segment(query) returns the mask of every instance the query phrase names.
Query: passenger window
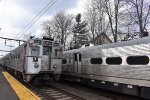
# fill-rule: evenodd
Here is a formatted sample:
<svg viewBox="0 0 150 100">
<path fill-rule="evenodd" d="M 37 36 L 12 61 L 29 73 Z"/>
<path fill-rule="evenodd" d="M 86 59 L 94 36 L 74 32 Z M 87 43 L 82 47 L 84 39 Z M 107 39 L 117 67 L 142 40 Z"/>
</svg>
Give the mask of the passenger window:
<svg viewBox="0 0 150 100">
<path fill-rule="evenodd" d="M 75 61 L 77 61 L 77 54 L 75 54 Z"/>
<path fill-rule="evenodd" d="M 81 61 L 81 54 L 79 54 L 79 61 Z"/>
<path fill-rule="evenodd" d="M 106 59 L 106 63 L 109 64 L 116 65 L 120 65 L 122 62 L 122 58 L 120 57 L 109 57 L 107 58 Z"/>
<path fill-rule="evenodd" d="M 39 55 L 39 52 L 40 48 L 38 47 L 32 47 L 31 50 L 31 55 Z"/>
<path fill-rule="evenodd" d="M 63 59 L 63 64 L 66 64 L 67 62 L 67 60 L 65 59 Z"/>
<path fill-rule="evenodd" d="M 127 63 L 130 65 L 147 65 L 149 62 L 149 57 L 147 56 L 131 56 L 127 57 Z"/>
<path fill-rule="evenodd" d="M 90 64 L 102 64 L 102 58 L 91 58 L 90 62 L 92 63 Z"/>
<path fill-rule="evenodd" d="M 43 47 L 43 55 L 49 55 L 50 49 L 49 47 Z"/>
</svg>

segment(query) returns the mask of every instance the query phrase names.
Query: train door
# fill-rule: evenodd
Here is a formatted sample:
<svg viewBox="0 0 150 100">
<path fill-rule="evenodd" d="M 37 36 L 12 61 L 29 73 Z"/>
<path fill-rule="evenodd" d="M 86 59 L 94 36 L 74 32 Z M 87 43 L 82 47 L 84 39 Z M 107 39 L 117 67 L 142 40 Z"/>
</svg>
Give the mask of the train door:
<svg viewBox="0 0 150 100">
<path fill-rule="evenodd" d="M 43 46 L 43 50 L 42 63 L 42 71 L 45 71 L 50 70 L 50 63 L 51 61 L 50 62 L 51 58 L 50 60 L 51 56 L 51 55 L 50 51 L 51 53 L 50 47 L 46 46 Z"/>
<path fill-rule="evenodd" d="M 51 60 L 52 64 L 51 65 L 51 69 L 53 70 L 53 74 L 61 74 L 61 70 L 62 60 L 62 51 L 59 46 L 55 46 L 54 48 L 53 46 L 52 52 L 53 54 L 51 55 L 53 55 Z"/>
<path fill-rule="evenodd" d="M 74 72 L 80 74 L 81 72 L 81 54 L 79 53 L 75 53 L 74 56 Z"/>
</svg>

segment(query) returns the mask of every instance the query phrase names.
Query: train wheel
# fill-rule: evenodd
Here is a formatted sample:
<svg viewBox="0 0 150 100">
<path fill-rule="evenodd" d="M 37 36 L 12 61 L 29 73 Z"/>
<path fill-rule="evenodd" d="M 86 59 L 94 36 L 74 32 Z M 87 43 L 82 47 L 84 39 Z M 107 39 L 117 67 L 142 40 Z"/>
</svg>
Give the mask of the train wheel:
<svg viewBox="0 0 150 100">
<path fill-rule="evenodd" d="M 55 74 L 53 78 L 54 78 L 54 81 L 60 81 L 60 74 Z"/>
</svg>

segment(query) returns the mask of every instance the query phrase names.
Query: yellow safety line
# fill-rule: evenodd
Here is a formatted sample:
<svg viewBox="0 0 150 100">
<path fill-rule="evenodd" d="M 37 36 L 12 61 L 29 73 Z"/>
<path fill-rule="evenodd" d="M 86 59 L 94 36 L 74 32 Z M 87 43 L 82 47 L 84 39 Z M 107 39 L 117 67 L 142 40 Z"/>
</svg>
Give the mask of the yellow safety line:
<svg viewBox="0 0 150 100">
<path fill-rule="evenodd" d="M 10 84 L 11 86 L 19 97 L 20 99 L 21 100 L 41 100 L 41 99 L 28 89 L 18 81 L 12 76 L 7 72 L 2 72 L 5 77 Z"/>
</svg>

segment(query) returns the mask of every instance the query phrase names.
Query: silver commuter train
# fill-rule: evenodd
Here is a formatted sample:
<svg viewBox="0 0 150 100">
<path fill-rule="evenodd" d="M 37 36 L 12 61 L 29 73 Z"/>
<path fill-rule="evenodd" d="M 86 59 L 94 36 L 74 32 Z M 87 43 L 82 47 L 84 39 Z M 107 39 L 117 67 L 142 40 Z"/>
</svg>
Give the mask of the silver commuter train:
<svg viewBox="0 0 150 100">
<path fill-rule="evenodd" d="M 6 69 L 11 71 L 13 72 L 20 77 L 21 77 L 26 81 L 28 82 L 32 80 L 32 79 L 40 74 L 45 77 L 45 75 L 56 75 L 57 81 L 61 73 L 61 63 L 62 56 L 61 45 L 51 40 L 52 39 L 46 40 L 45 38 L 41 39 L 36 39 L 32 38 L 34 39 L 30 39 L 15 49 L 2 58 L 1 59 L 1 65 L 3 65 Z M 43 59 L 43 58 L 45 55 L 46 57 L 45 52 L 49 53 L 46 55 L 49 57 L 49 61 L 48 59 Z M 44 47 L 50 48 L 52 48 L 47 50 L 49 51 L 45 51 Z M 48 63 L 48 65 L 44 65 L 44 62 Z M 60 65 L 58 65 L 59 63 Z"/>
<path fill-rule="evenodd" d="M 128 94 L 141 97 L 150 99 L 150 94 L 149 96 L 150 90 L 150 37 L 146 37 L 144 38 L 127 41 L 116 43 L 112 43 L 103 45 L 87 47 L 79 49 L 77 49 L 66 51 L 63 52 L 62 77 L 63 79 L 80 82 L 84 84 L 85 84 L 99 88 L 113 91 L 121 93 Z"/>
</svg>

